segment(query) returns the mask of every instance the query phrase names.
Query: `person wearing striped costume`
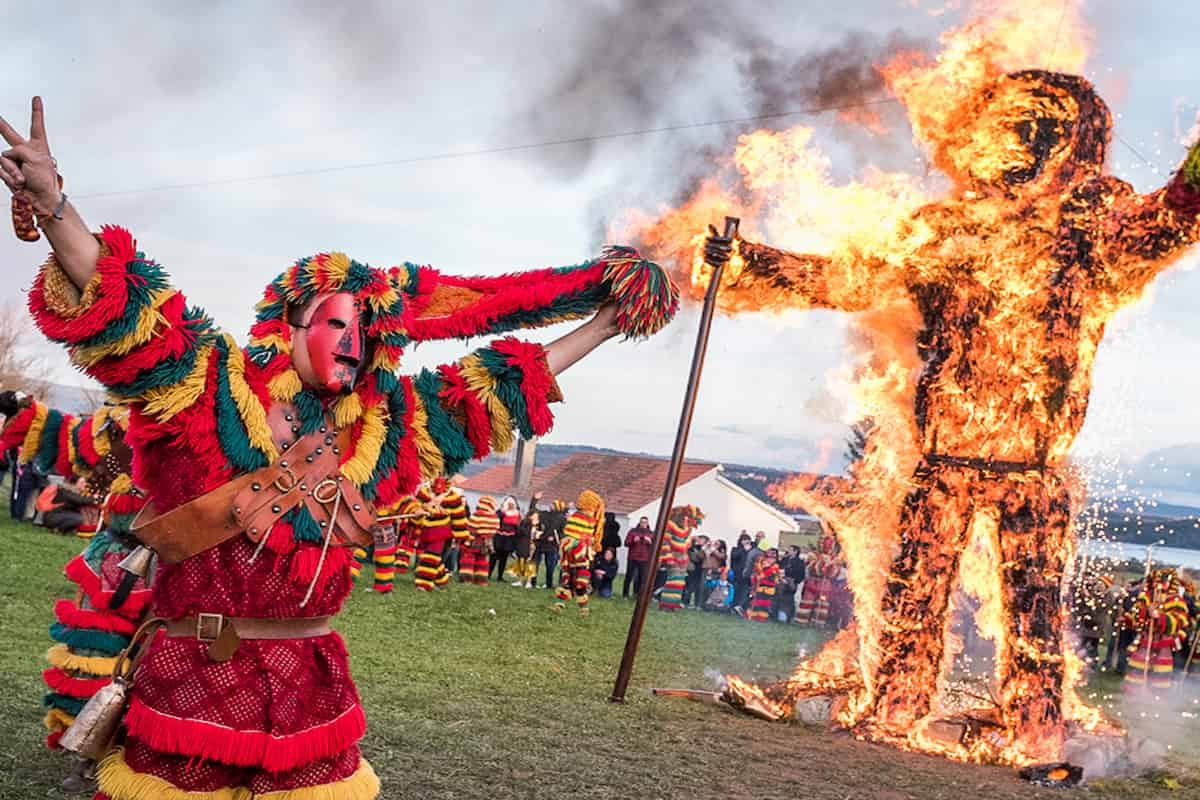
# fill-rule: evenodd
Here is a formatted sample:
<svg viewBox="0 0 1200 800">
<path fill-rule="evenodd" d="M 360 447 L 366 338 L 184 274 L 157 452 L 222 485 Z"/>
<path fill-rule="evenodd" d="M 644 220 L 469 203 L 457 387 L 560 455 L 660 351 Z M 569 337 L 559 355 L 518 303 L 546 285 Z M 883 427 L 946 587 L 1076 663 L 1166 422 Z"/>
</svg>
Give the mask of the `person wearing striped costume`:
<svg viewBox="0 0 1200 800">
<path fill-rule="evenodd" d="M 560 549 L 560 569 L 561 577 L 553 610 L 559 614 L 573 595 L 581 615 L 586 617 L 589 613 L 590 569 L 596 548 L 600 542 L 604 517 L 604 502 L 598 494 L 590 490 L 584 490 L 577 499 L 575 511 L 569 515 L 565 524 Z"/>
<path fill-rule="evenodd" d="M 1123 684 L 1126 692 L 1136 694 L 1148 690 L 1165 690 L 1171 688 L 1174 670 L 1174 651 L 1181 646 L 1187 635 L 1191 624 L 1188 607 L 1175 568 L 1157 569 L 1148 579 L 1149 586 L 1143 589 L 1135 600 L 1132 608 L 1124 615 L 1123 624 L 1137 635 L 1129 650 L 1130 654 Z"/>
<path fill-rule="evenodd" d="M 660 552 L 659 568 L 666 571 L 666 580 L 659 594 L 659 609 L 669 611 L 677 610 L 683 608 L 683 596 L 687 577 L 688 553 L 694 531 L 704 519 L 704 515 L 698 508 L 689 505 L 673 507 L 668 516 L 666 531 Z"/>
<path fill-rule="evenodd" d="M 73 360 L 131 409 L 129 440 L 134 451 L 134 481 L 150 500 L 134 531 L 160 555 L 151 607 L 167 627 L 147 643 L 124 719 L 124 742 L 100 764 L 98 800 L 277 798 L 281 800 L 370 800 L 379 795 L 379 780 L 358 749 L 366 721 L 341 637 L 328 626 L 348 595 L 353 547 L 369 544 L 376 508 L 388 508 L 424 480 L 455 473 L 468 461 L 511 446 L 515 431 L 526 437 L 546 434 L 554 420 L 549 404 L 561 398 L 555 376 L 611 337 L 648 335 L 671 319 L 679 294 L 661 269 L 624 248 L 580 265 L 481 278 L 452 277 L 416 263 L 378 270 L 337 252 L 298 260 L 266 287 L 245 349 L 172 286 L 164 269 L 139 250 L 128 231 L 107 226 L 94 236 L 62 191 L 49 153 L 41 101 L 37 98 L 28 140 L 0 119 L 0 133 L 10 145 L 2 181 L 31 204 L 54 251 L 35 279 L 28 301 L 35 321 L 48 337 L 67 346 Z M 403 350 L 410 342 L 495 334 L 589 316 L 591 320 L 544 347 L 506 336 L 451 364 L 410 377 L 398 373 Z"/>
<path fill-rule="evenodd" d="M 72 599 L 59 599 L 54 606 L 54 622 L 49 629 L 55 644 L 46 655 L 49 667 L 41 674 L 48 690 L 43 698 L 48 747 L 59 750 L 59 741 L 80 710 L 96 691 L 109 683 L 114 662 L 141 621 L 150 598 L 149 571 L 131 574 L 121 565 L 139 543 L 129 530 L 133 518 L 145 501 L 134 489 L 130 477 L 132 452 L 125 440 L 129 409 L 108 404 L 85 416 L 76 418 L 28 398 L 15 403 L 12 391 L 0 394 L 0 410 L 8 417 L 0 436 L 0 448 L 18 447 L 19 457 L 44 469 L 85 478 L 87 494 L 104 498 L 98 523 L 87 535 L 88 547 L 64 566 L 64 574 L 77 587 Z M 90 784 L 95 765 L 81 760 L 62 785 L 70 791 L 81 791 Z M 59 435 L 47 435 L 57 428 Z"/>
<path fill-rule="evenodd" d="M 755 565 L 751 583 L 752 595 L 751 607 L 748 614 L 750 620 L 758 622 L 769 622 L 775 597 L 777 585 L 782 572 L 778 564 L 778 549 L 770 548 L 766 553 Z"/>
<path fill-rule="evenodd" d="M 431 591 L 435 588 L 444 588 L 449 582 L 450 577 L 443 562 L 443 554 L 451 539 L 465 538 L 467 531 L 467 505 L 463 493 L 443 476 L 438 476 L 432 481 L 421 486 L 416 493 L 416 498 L 420 506 L 418 522 L 420 528 L 415 583 L 417 588 L 424 591 Z"/>
<path fill-rule="evenodd" d="M 462 544 L 459 577 L 462 582 L 486 585 L 489 581 L 489 558 L 492 546 L 492 541 L 499 527 L 499 520 L 497 512 L 497 502 L 493 496 L 481 496 L 468 522 L 468 536 Z"/>
<path fill-rule="evenodd" d="M 420 504 L 415 497 L 406 496 L 398 507 L 396 524 L 398 536 L 395 563 L 395 572 L 399 575 L 406 575 L 413 569 L 419 542 L 421 530 L 419 518 Z"/>
<path fill-rule="evenodd" d="M 390 593 L 394 587 L 394 577 L 397 571 L 407 572 L 410 555 L 403 569 L 399 569 L 401 554 L 398 531 L 407 531 L 414 521 L 411 517 L 418 511 L 419 505 L 413 497 L 405 497 L 393 508 L 383 513 L 380 518 L 380 527 L 376 530 L 371 546 L 355 548 L 355 559 L 351 566 L 351 578 L 356 582 L 368 563 L 373 565 L 374 581 L 372 587 L 367 587 L 367 591 L 373 590 L 379 593 Z"/>
</svg>

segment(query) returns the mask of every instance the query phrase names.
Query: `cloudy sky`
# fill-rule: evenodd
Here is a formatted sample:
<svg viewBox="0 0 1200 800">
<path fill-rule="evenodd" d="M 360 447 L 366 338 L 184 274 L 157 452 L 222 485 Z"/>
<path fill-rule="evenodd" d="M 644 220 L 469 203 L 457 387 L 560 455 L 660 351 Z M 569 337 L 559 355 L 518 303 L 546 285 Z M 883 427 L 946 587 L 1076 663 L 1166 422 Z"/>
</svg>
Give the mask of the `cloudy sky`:
<svg viewBox="0 0 1200 800">
<path fill-rule="evenodd" d="M 179 286 L 231 331 L 245 332 L 262 285 L 298 256 L 335 248 L 379 266 L 412 259 L 455 272 L 486 273 L 578 262 L 599 252 L 607 224 L 627 210 L 676 201 L 683 187 L 754 123 L 711 126 L 454 158 L 436 156 L 796 110 L 826 104 L 832 88 L 853 93 L 874 80 L 866 64 L 897 47 L 929 43 L 962 13 L 932 17 L 909 0 L 855 0 L 818 11 L 796 2 L 684 3 L 678 0 L 483 2 L 396 5 L 380 1 L 343 7 L 328 3 L 208 3 L 201 12 L 176 4 L 93 3 L 57 17 L 29 3 L 5 12 L 0 113 L 24 126 L 31 93 L 45 96 L 51 143 L 74 201 L 93 225 L 110 222 L 130 226 L 144 250 L 169 268 Z M 840 452 L 845 428 L 827 376 L 846 362 L 844 319 L 818 311 L 774 319 L 718 319 L 715 328 L 689 455 L 797 469 L 821 466 L 822 452 Z M 1158 281 L 1151 295 L 1116 319 L 1098 357 L 1092 409 L 1077 452 L 1132 457 L 1158 447 L 1200 440 L 1197 413 L 1200 275 L 1192 258 Z M 1085 10 L 1097 41 L 1089 72 L 1117 114 L 1116 133 L 1141 155 L 1115 142 L 1111 167 L 1141 190 L 1155 189 L 1185 151 L 1181 140 L 1200 109 L 1200 56 L 1194 49 L 1200 6 L 1171 0 L 1095 0 Z M 611 343 L 562 378 L 567 397 L 551 440 L 665 453 L 670 450 L 697 319 L 693 308 L 654 341 L 636 346 Z M 856 175 L 867 162 L 914 169 L 918 157 L 903 126 L 870 143 L 852 137 L 827 113 L 774 121 L 811 124 L 840 177 Z M 4 299 L 19 303 L 45 248 L 0 235 Z M 413 369 L 453 359 L 464 345 L 427 345 L 409 356 Z M 61 359 L 59 380 L 82 382 Z M 315 173 L 246 182 L 244 177 Z"/>
</svg>

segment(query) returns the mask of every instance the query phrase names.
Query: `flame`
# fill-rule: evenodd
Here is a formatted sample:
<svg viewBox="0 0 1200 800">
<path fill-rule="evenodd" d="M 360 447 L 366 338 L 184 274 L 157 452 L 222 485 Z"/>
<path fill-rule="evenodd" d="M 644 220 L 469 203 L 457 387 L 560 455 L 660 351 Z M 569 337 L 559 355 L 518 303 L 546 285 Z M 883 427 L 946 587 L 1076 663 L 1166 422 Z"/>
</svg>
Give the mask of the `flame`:
<svg viewBox="0 0 1200 800">
<path fill-rule="evenodd" d="M 1058 760 L 1064 740 L 1074 731 L 1119 731 L 1077 696 L 1085 667 L 1065 643 L 1061 589 L 1075 557 L 1073 521 L 1084 490 L 1067 457 L 1086 415 L 1094 357 L 1108 319 L 1200 235 L 1195 223 L 1164 206 L 1165 191 L 1142 197 L 1103 170 L 1112 117 L 1086 81 L 1061 72 L 1083 68 L 1091 38 L 1078 0 L 1059 5 L 1025 0 L 994 0 L 973 5 L 970 22 L 944 33 L 936 57 L 907 52 L 879 67 L 934 171 L 920 176 L 867 167 L 853 180 L 837 182 L 810 126 L 746 134 L 679 208 L 627 216 L 619 228 L 683 277 L 693 298 L 702 298 L 712 273 L 701 251 L 707 224 L 734 213 L 744 221 L 718 297 L 723 311 L 734 314 L 820 307 L 852 312 L 852 363 L 829 379 L 846 401 L 847 422 L 872 421 L 863 456 L 845 479 L 800 474 L 771 488 L 778 501 L 816 514 L 841 541 L 854 600 L 855 621 L 781 685 L 764 689 L 731 677 L 730 693 L 765 717 L 784 716 L 800 697 L 836 693 L 835 720 L 859 736 L 963 760 L 1021 765 Z M 977 605 L 972 624 L 995 648 L 989 675 L 963 674 L 963 643 L 951 623 L 967 601 Z"/>
</svg>

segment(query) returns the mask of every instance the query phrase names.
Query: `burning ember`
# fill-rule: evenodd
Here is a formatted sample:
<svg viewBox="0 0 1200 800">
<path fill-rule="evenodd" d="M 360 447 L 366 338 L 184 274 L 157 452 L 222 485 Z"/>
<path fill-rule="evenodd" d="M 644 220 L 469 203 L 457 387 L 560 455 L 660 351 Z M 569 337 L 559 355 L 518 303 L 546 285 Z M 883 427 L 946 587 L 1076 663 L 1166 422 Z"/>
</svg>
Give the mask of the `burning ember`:
<svg viewBox="0 0 1200 800">
<path fill-rule="evenodd" d="M 836 721 L 863 737 L 964 760 L 1024 766 L 1059 762 L 1064 741 L 1077 731 L 1115 730 L 1075 695 L 1084 668 L 1064 640 L 1063 581 L 1076 550 L 1072 520 L 1083 490 L 1067 456 L 1086 416 L 1094 357 L 1107 323 L 1198 237 L 1195 211 L 1175 202 L 1180 185 L 1142 196 L 1103 168 L 1111 130 L 1111 113 L 1086 79 L 1031 67 L 1050 54 L 1059 68 L 1081 69 L 1088 44 L 1076 1 L 1066 5 L 1011 0 L 989 6 L 986 19 L 946 33 L 936 60 L 910 53 L 880 67 L 892 92 L 905 106 L 916 137 L 943 178 L 932 180 L 868 168 L 860 180 L 835 187 L 806 127 L 743 136 L 734 155 L 681 208 L 632 223 L 645 247 L 692 279 L 692 293 L 702 296 L 709 273 L 698 248 L 705 225 L 726 213 L 741 214 L 746 241 L 737 240 L 719 301 L 728 313 L 820 307 L 855 312 L 854 343 L 861 356 L 846 379 L 855 419 L 874 421 L 863 457 L 847 480 L 812 485 L 796 480 L 775 487 L 776 498 L 820 515 L 841 540 L 855 597 L 855 623 L 783 684 L 765 690 L 731 678 L 727 699 L 767 718 L 784 718 L 801 698 L 831 693 Z M 954 613 L 967 597 L 975 605 L 974 624 L 995 649 L 993 668 L 982 690 L 966 691 L 953 674 L 960 643 L 951 628 Z"/>
</svg>

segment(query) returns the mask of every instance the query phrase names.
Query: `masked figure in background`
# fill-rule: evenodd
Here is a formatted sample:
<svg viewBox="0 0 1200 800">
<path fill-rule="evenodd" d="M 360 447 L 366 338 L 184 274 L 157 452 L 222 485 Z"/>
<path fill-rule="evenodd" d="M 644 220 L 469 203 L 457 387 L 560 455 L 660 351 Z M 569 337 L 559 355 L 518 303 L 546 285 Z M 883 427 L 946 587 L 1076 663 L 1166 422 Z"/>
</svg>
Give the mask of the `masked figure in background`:
<svg viewBox="0 0 1200 800">
<path fill-rule="evenodd" d="M 46 654 L 50 666 L 42 674 L 48 691 L 44 698 L 48 746 L 57 750 L 62 736 L 86 702 L 109 682 L 117 656 L 128 644 L 149 603 L 152 568 L 150 554 L 130 532 L 130 523 L 144 502 L 130 481 L 132 452 L 125 440 L 129 414 L 127 408 L 105 405 L 90 415 L 78 418 L 29 400 L 10 410 L 5 393 L 0 393 L 0 409 L 9 417 L 0 436 L 0 449 L 15 446 L 26 463 L 38 463 L 45 471 L 84 477 L 88 494 L 103 498 L 99 523 L 84 552 L 66 564 L 64 574 L 77 588 L 74 598 L 57 600 L 50 635 L 57 642 Z M 69 791 L 82 791 L 93 779 L 93 765 L 84 759 L 62 785 Z"/>
<path fill-rule="evenodd" d="M 396 525 L 398 535 L 395 562 L 395 572 L 399 575 L 408 574 L 414 565 L 421 533 L 420 518 L 420 503 L 412 495 L 404 497 L 398 506 Z"/>
<path fill-rule="evenodd" d="M 415 498 L 405 497 L 396 506 L 381 513 L 380 522 L 373 531 L 373 542 L 367 547 L 356 547 L 350 573 L 356 583 L 362 571 L 369 562 L 373 568 L 373 585 L 366 590 L 385 594 L 393 591 L 399 552 L 401 531 L 408 533 L 420 507 Z M 410 554 L 402 572 L 406 572 L 411 559 Z"/>
<path fill-rule="evenodd" d="M 809 556 L 801 598 L 797 610 L 795 623 L 823 628 L 828 622 L 832 598 L 835 587 L 834 582 L 841 570 L 841 562 L 837 555 L 837 544 L 833 535 L 825 534 L 819 539 L 817 547 Z"/>
<path fill-rule="evenodd" d="M 1162 691 L 1171 688 L 1174 670 L 1174 652 L 1185 642 L 1191 623 L 1188 606 L 1184 598 L 1178 576 L 1174 569 L 1158 569 L 1149 577 L 1149 585 L 1135 598 L 1132 609 L 1125 613 L 1124 624 L 1136 637 L 1129 649 L 1130 653 L 1124 679 L 1124 687 L 1127 692 L 1136 693 L 1149 689 Z"/>
<path fill-rule="evenodd" d="M 604 517 L 604 503 L 601 497 L 591 490 L 583 490 L 576 502 L 576 510 L 568 516 L 564 527 L 560 550 L 560 581 L 553 610 L 557 613 L 562 611 L 573 595 L 582 617 L 589 614 L 589 597 L 592 561 L 601 536 Z"/>
<path fill-rule="evenodd" d="M 446 587 L 450 578 L 443 562 L 443 553 L 452 539 L 463 538 L 467 535 L 467 505 L 463 493 L 442 475 L 421 486 L 416 493 L 416 499 L 420 505 L 418 521 L 420 528 L 415 583 L 418 589 L 425 591 Z"/>
<path fill-rule="evenodd" d="M 499 527 L 499 521 L 495 498 L 485 495 L 480 498 L 468 522 L 468 536 L 462 546 L 462 550 L 459 574 L 461 582 L 485 585 L 489 582 L 489 558 L 494 546 L 493 539 Z"/>
<path fill-rule="evenodd" d="M 762 622 L 770 622 L 778 582 L 782 575 L 782 570 L 778 563 L 778 550 L 771 547 L 755 565 L 751 583 L 752 598 L 748 618 L 753 621 Z"/>
<path fill-rule="evenodd" d="M 683 591 L 687 582 L 688 548 L 692 546 L 692 531 L 696 530 L 704 520 L 704 515 L 692 506 L 676 506 L 667 517 L 667 532 L 663 539 L 662 548 L 659 552 L 658 563 L 659 569 L 666 570 L 666 580 L 658 597 L 658 607 L 664 611 L 677 611 L 683 607 Z"/>
<path fill-rule="evenodd" d="M 615 334 L 647 335 L 669 321 L 678 297 L 659 268 L 622 249 L 577 266 L 482 278 L 453 277 L 410 263 L 384 272 L 332 252 L 302 259 L 269 283 L 259 303 L 249 346 L 243 349 L 172 287 L 164 270 L 137 249 L 129 232 L 110 226 L 94 237 L 60 191 L 38 100 L 28 141 L 0 120 L 0 132 L 13 148 L 0 179 L 30 201 L 54 250 L 29 292 L 32 315 L 48 337 L 67 346 L 74 361 L 132 409 L 127 439 L 135 454 L 134 482 L 150 498 L 133 529 L 159 556 L 152 611 L 168 622 L 147 644 L 131 693 L 123 744 L 99 766 L 100 800 L 141 800 L 152 797 L 270 797 L 368 800 L 379 793 L 378 779 L 358 750 L 365 723 L 343 641 L 328 625 L 349 591 L 353 547 L 370 544 L 376 508 L 389 508 L 422 482 L 458 471 L 467 461 L 511 446 L 515 431 L 532 438 L 551 427 L 550 403 L 561 397 L 554 376 Z M 592 315 L 591 321 L 545 347 L 504 337 L 451 364 L 411 377 L 398 375 L 401 355 L 408 342 L 485 335 Z"/>
</svg>

